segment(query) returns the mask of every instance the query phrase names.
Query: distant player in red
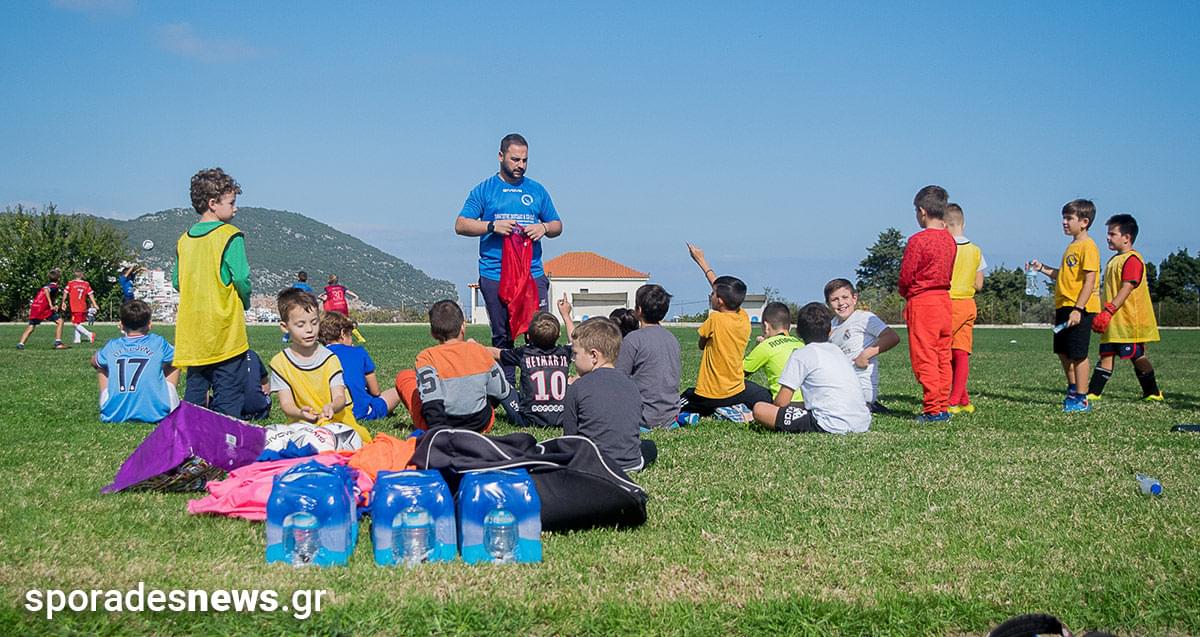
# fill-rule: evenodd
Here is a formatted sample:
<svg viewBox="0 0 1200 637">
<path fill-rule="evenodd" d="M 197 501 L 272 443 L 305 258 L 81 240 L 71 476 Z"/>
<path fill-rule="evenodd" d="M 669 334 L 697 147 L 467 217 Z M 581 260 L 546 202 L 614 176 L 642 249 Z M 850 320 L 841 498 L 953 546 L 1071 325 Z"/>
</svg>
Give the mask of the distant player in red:
<svg viewBox="0 0 1200 637">
<path fill-rule="evenodd" d="M 947 190 L 932 184 L 920 190 L 914 199 L 917 223 L 924 229 L 908 238 L 904 252 L 899 278 L 899 292 L 906 300 L 904 315 L 908 330 L 911 363 L 914 375 L 923 388 L 923 412 L 918 421 L 924 423 L 944 422 L 950 420 L 949 399 L 952 383 L 951 356 L 952 334 L 952 306 L 949 293 L 957 247 L 955 240 L 948 230 L 944 219 L 948 198 Z"/>
<path fill-rule="evenodd" d="M 347 297 L 358 301 L 359 296 L 345 287 L 339 284 L 337 274 L 329 274 L 328 283 L 318 298 L 323 302 L 323 311 L 328 312 L 337 312 L 349 317 L 350 315 Z M 355 324 L 352 332 L 361 344 L 366 341 Z"/>
<path fill-rule="evenodd" d="M 28 324 L 16 346 L 20 350 L 25 349 L 25 344 L 35 327 L 44 321 L 54 321 L 56 328 L 53 349 L 68 349 L 61 339 L 63 321 L 56 309 L 60 304 L 58 283 L 61 275 L 60 269 L 54 268 L 48 274 L 49 283 L 38 290 L 30 305 L 30 311 Z"/>
<path fill-rule="evenodd" d="M 81 270 L 76 270 L 74 274 L 75 278 L 67 283 L 64 305 L 68 304 L 74 329 L 73 343 L 80 344 L 83 338 L 87 338 L 89 343 L 94 343 L 96 335 L 85 327 L 84 323 L 93 318 L 98 310 L 98 306 L 91 285 L 83 278 L 84 274 Z"/>
</svg>

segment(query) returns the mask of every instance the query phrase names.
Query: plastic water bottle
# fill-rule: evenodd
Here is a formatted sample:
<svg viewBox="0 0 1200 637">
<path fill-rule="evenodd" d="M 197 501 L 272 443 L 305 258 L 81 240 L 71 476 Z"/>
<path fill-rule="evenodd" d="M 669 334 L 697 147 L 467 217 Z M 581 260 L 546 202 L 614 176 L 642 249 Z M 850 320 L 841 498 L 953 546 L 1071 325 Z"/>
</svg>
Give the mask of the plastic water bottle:
<svg viewBox="0 0 1200 637">
<path fill-rule="evenodd" d="M 304 567 L 313 563 L 320 548 L 319 523 L 315 515 L 307 512 L 299 512 L 291 516 L 290 529 L 287 536 L 287 540 L 290 545 L 291 562 L 294 567 Z"/>
<path fill-rule="evenodd" d="M 434 530 L 433 519 L 428 510 L 418 506 L 412 506 L 400 513 L 396 518 L 393 524 L 393 550 L 397 551 L 396 560 L 410 567 L 428 561 L 433 551 L 433 539 Z"/>
<path fill-rule="evenodd" d="M 1135 477 L 1140 486 L 1141 492 L 1146 495 L 1152 495 L 1157 496 L 1161 495 L 1162 488 L 1159 480 L 1149 475 L 1138 473 Z"/>
<path fill-rule="evenodd" d="M 487 551 L 494 561 L 500 563 L 514 562 L 517 543 L 517 536 L 516 519 L 513 513 L 501 506 L 490 511 L 484 519 L 484 544 Z"/>
<path fill-rule="evenodd" d="M 1025 294 L 1031 296 L 1039 296 L 1038 283 L 1038 273 L 1026 265 L 1025 274 Z"/>
<path fill-rule="evenodd" d="M 1069 324 L 1066 322 L 1064 322 L 1053 326 L 1052 330 L 1054 334 L 1058 334 L 1067 328 Z"/>
</svg>

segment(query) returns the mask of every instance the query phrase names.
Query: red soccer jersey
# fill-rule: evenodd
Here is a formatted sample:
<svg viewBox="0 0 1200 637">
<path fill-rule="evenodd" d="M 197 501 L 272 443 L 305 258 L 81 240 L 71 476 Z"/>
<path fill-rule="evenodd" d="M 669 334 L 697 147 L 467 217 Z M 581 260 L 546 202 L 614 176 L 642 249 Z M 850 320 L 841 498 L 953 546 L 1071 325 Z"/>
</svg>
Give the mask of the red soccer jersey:
<svg viewBox="0 0 1200 637">
<path fill-rule="evenodd" d="M 348 312 L 348 306 L 346 300 L 345 287 L 340 285 L 329 285 L 324 288 L 326 299 L 324 305 L 325 311 L 336 311 L 344 314 Z"/>
<path fill-rule="evenodd" d="M 58 290 L 57 284 L 50 283 L 39 290 L 32 301 L 30 308 L 30 319 L 35 320 L 45 320 L 51 317 L 55 311 L 55 303 L 53 296 Z"/>
<path fill-rule="evenodd" d="M 899 293 L 907 300 L 927 292 L 940 290 L 949 292 L 957 246 L 953 237 L 947 230 L 928 228 L 913 235 L 909 238 L 905 248 L 899 278 Z"/>
<path fill-rule="evenodd" d="M 80 279 L 76 279 L 67 283 L 66 289 L 71 313 L 86 313 L 88 306 L 87 296 L 93 292 L 90 285 L 87 281 Z"/>
</svg>

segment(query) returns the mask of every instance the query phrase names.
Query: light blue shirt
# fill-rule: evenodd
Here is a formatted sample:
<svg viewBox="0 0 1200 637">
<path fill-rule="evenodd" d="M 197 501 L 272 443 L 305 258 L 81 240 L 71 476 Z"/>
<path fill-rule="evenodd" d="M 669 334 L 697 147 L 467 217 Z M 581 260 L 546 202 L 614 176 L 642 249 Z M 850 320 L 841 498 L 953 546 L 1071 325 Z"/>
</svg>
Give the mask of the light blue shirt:
<svg viewBox="0 0 1200 637">
<path fill-rule="evenodd" d="M 108 398 L 101 408 L 101 420 L 105 422 L 138 421 L 155 423 L 160 421 L 172 410 L 162 365 L 173 362 L 174 347 L 158 334 L 152 333 L 135 337 L 126 336 L 109 341 L 94 357 L 94 366 L 107 371 L 108 383 L 107 390 Z"/>
<path fill-rule="evenodd" d="M 556 221 L 560 219 L 549 194 L 542 185 L 525 176 L 519 184 L 508 184 L 496 174 L 483 181 L 470 192 L 459 216 L 484 221 L 513 220 L 522 225 Z M 503 235 L 489 233 L 480 237 L 479 252 L 479 272 L 481 277 L 499 281 L 500 277 Z M 541 259 L 542 250 L 540 242 L 535 240 L 531 266 L 532 277 L 544 276 Z"/>
</svg>

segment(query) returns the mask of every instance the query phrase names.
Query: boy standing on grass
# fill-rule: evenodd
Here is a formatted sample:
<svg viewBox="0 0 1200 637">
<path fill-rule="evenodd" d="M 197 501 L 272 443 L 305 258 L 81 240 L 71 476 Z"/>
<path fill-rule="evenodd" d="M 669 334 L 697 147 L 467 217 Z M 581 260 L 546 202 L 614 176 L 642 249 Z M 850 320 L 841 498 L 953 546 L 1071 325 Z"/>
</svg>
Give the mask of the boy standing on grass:
<svg viewBox="0 0 1200 637">
<path fill-rule="evenodd" d="M 1106 223 L 1108 248 L 1118 253 L 1107 264 L 1104 277 L 1104 305 L 1102 311 L 1093 319 L 1092 330 L 1101 334 L 1100 360 L 1091 378 L 1089 401 L 1100 401 L 1105 386 L 1112 374 L 1115 356 L 1130 361 L 1141 386 L 1144 401 L 1162 401 L 1164 397 L 1157 384 L 1154 369 L 1146 354 L 1145 344 L 1160 340 L 1155 316 L 1144 274 L 1145 270 L 1143 257 L 1132 247 L 1138 234 L 1138 224 L 1133 216 L 1124 213 L 1110 217 Z"/>
<path fill-rule="evenodd" d="M 44 321 L 53 321 L 55 325 L 55 338 L 52 348 L 57 349 L 65 349 L 69 348 L 61 340 L 63 321 L 61 316 L 56 310 L 61 301 L 55 299 L 59 292 L 58 284 L 61 274 L 60 269 L 54 268 L 49 271 L 47 284 L 39 289 L 30 304 L 28 324 L 15 347 L 19 350 L 24 350 L 26 342 L 36 327 Z"/>
<path fill-rule="evenodd" d="M 909 237 L 905 247 L 899 278 L 899 292 L 905 299 L 904 317 L 907 325 L 910 360 L 914 375 L 923 388 L 922 414 L 917 419 L 919 423 L 949 422 L 948 401 L 952 385 L 951 362 L 951 305 L 949 293 L 956 252 L 956 242 L 947 230 L 944 217 L 948 199 L 946 190 L 934 184 L 921 189 L 914 198 L 917 222 L 923 230 Z"/>
<path fill-rule="evenodd" d="M 769 429 L 789 433 L 827 433 L 842 434 L 868 431 L 871 421 L 871 414 L 862 398 L 858 378 L 849 361 L 838 346 L 828 342 L 833 315 L 823 304 L 813 302 L 801 308 L 796 318 L 797 332 L 806 345 L 792 353 L 780 378 L 780 390 L 773 403 L 761 402 L 754 406 L 754 419 Z M 802 401 L 793 401 L 801 389 L 803 393 Z"/>
<path fill-rule="evenodd" d="M 567 388 L 563 421 L 564 435 L 580 435 L 592 440 L 605 455 L 611 458 L 626 472 L 640 471 L 657 459 L 657 448 L 653 441 L 640 439 L 641 403 L 628 398 L 638 395 L 638 388 L 630 377 L 614 368 L 613 362 L 619 357 L 621 338 L 619 327 L 610 319 L 598 317 L 583 322 L 574 331 L 571 341 L 575 364 L 580 377 Z"/>
<path fill-rule="evenodd" d="M 1085 199 L 1076 199 L 1064 205 L 1062 212 L 1062 231 L 1073 239 L 1064 252 L 1059 269 L 1047 267 L 1036 259 L 1029 262 L 1030 269 L 1042 273 L 1055 280 L 1055 309 L 1053 348 L 1060 360 L 1067 380 L 1067 390 L 1062 411 L 1070 413 L 1091 411 L 1088 399 L 1089 347 L 1092 321 L 1100 307 L 1097 278 L 1100 265 L 1098 247 L 1087 234 L 1096 214 L 1094 203 Z"/>
<path fill-rule="evenodd" d="M 660 324 L 669 311 L 671 295 L 659 284 L 647 284 L 639 287 L 635 294 L 634 316 L 638 319 L 639 328 L 624 336 L 614 368 L 630 376 L 637 388 L 641 399 L 641 426 L 650 429 L 675 427 L 678 423 L 679 408 L 678 404 L 681 369 L 680 347 L 677 337 Z"/>
<path fill-rule="evenodd" d="M 562 332 L 560 322 L 549 312 L 537 312 L 532 318 L 525 336 L 526 345 L 512 349 L 486 348 L 492 356 L 502 367 L 515 367 L 520 373 L 520 391 L 510 391 L 501 401 L 510 422 L 518 426 L 557 427 L 562 426 L 563 402 L 567 389 L 572 352 L 570 347 L 556 344 Z M 567 316 L 570 312 L 568 303 Z"/>
<path fill-rule="evenodd" d="M 701 249 L 689 243 L 688 247 L 690 256 L 702 270 L 712 288 L 709 298 L 712 311 L 699 329 L 699 345 L 702 355 L 696 386 L 683 391 L 678 404 L 681 412 L 707 416 L 716 413 L 729 420 L 747 423 L 752 417 L 751 410 L 756 402 L 770 402 L 771 396 L 767 389 L 745 379 L 742 365 L 744 352 L 750 337 L 751 327 L 748 315 L 741 307 L 746 294 L 746 284 L 734 276 L 717 276 L 709 266 Z"/>
<path fill-rule="evenodd" d="M 978 313 L 973 295 L 983 287 L 985 270 L 987 265 L 980 248 L 964 236 L 965 219 L 962 209 L 958 204 L 950 203 L 946 209 L 946 221 L 948 229 L 954 237 L 957 247 L 950 289 L 952 324 L 951 362 L 952 384 L 948 410 L 953 414 L 964 413 L 974 413 L 975 407 L 970 401 L 967 389 L 970 356 L 973 348 L 973 328 Z"/>
<path fill-rule="evenodd" d="M 490 431 L 494 421 L 493 406 L 512 390 L 500 367 L 486 347 L 465 338 L 465 317 L 459 305 L 453 300 L 441 300 L 429 309 L 430 331 L 439 344 L 421 351 L 416 357 L 415 370 L 403 370 L 397 374 L 395 384 L 401 400 L 408 410 L 417 429 L 425 430 L 441 427 L 463 428 L 483 433 Z"/>
<path fill-rule="evenodd" d="M 318 341 L 319 326 L 318 303 L 315 297 L 296 288 L 286 288 L 278 294 L 277 301 L 281 330 L 288 332 L 291 338 L 287 347 L 272 358 L 269 364 L 271 375 L 271 392 L 277 393 L 281 409 L 288 418 L 320 425 L 332 422 L 342 423 L 356 430 L 366 445 L 371 439 L 369 432 L 356 421 L 345 385 L 343 370 L 338 357 Z"/>
<path fill-rule="evenodd" d="M 324 312 L 337 312 L 349 317 L 348 297 L 355 300 L 359 299 L 358 295 L 340 284 L 336 274 L 329 274 L 328 283 L 318 298 L 324 303 Z M 366 339 L 362 336 L 357 327 L 352 327 L 352 334 L 361 343 L 365 343 Z"/>
<path fill-rule="evenodd" d="M 352 337 L 353 323 L 348 317 L 336 312 L 328 312 L 320 319 L 319 340 L 336 355 L 342 367 L 345 386 L 351 395 L 353 416 L 358 420 L 375 420 L 387 417 L 401 401 L 394 387 L 381 392 L 375 372 L 375 363 L 365 348 L 354 345 Z"/>
<path fill-rule="evenodd" d="M 804 342 L 790 335 L 791 319 L 790 310 L 786 304 L 778 302 L 771 302 L 764 307 L 761 320 L 762 334 L 758 343 L 745 358 L 743 362 L 743 368 L 746 378 L 762 368 L 772 396 L 776 396 L 780 390 L 779 377 L 794 350 L 804 346 Z"/>
<path fill-rule="evenodd" d="M 865 404 L 872 413 L 891 413 L 878 399 L 879 389 L 879 371 L 878 356 L 899 344 L 899 335 L 874 313 L 857 307 L 859 296 L 852 282 L 842 277 L 829 281 L 824 288 L 824 295 L 828 306 L 833 312 L 829 342 L 837 345 L 852 364 L 858 378 Z"/>
<path fill-rule="evenodd" d="M 176 323 L 176 366 L 188 368 L 184 400 L 236 418 L 242 416 L 245 397 L 244 354 L 249 348 L 245 323 L 245 310 L 249 307 L 251 290 L 250 273 L 242 232 L 230 223 L 237 211 L 236 198 L 242 191 L 237 182 L 220 168 L 200 170 L 191 179 L 190 194 L 192 205 L 201 218 L 177 241 L 177 260 L 172 272 L 172 282 L 179 295 Z"/>
<path fill-rule="evenodd" d="M 73 342 L 77 344 L 81 343 L 82 338 L 87 338 L 89 343 L 94 343 L 96 335 L 83 325 L 90 321 L 98 310 L 98 306 L 91 286 L 84 278 L 83 270 L 75 270 L 74 274 L 75 278 L 67 283 L 64 304 L 69 307 L 74 331 Z"/>
<path fill-rule="evenodd" d="M 134 300 L 125 303 L 120 307 L 119 318 L 124 336 L 111 340 L 92 357 L 92 365 L 98 374 L 100 414 L 102 422 L 136 421 L 158 423 L 180 403 L 176 388 L 179 372 L 173 365 L 175 349 L 160 335 L 151 333 L 151 308 L 144 301 Z"/>
</svg>

